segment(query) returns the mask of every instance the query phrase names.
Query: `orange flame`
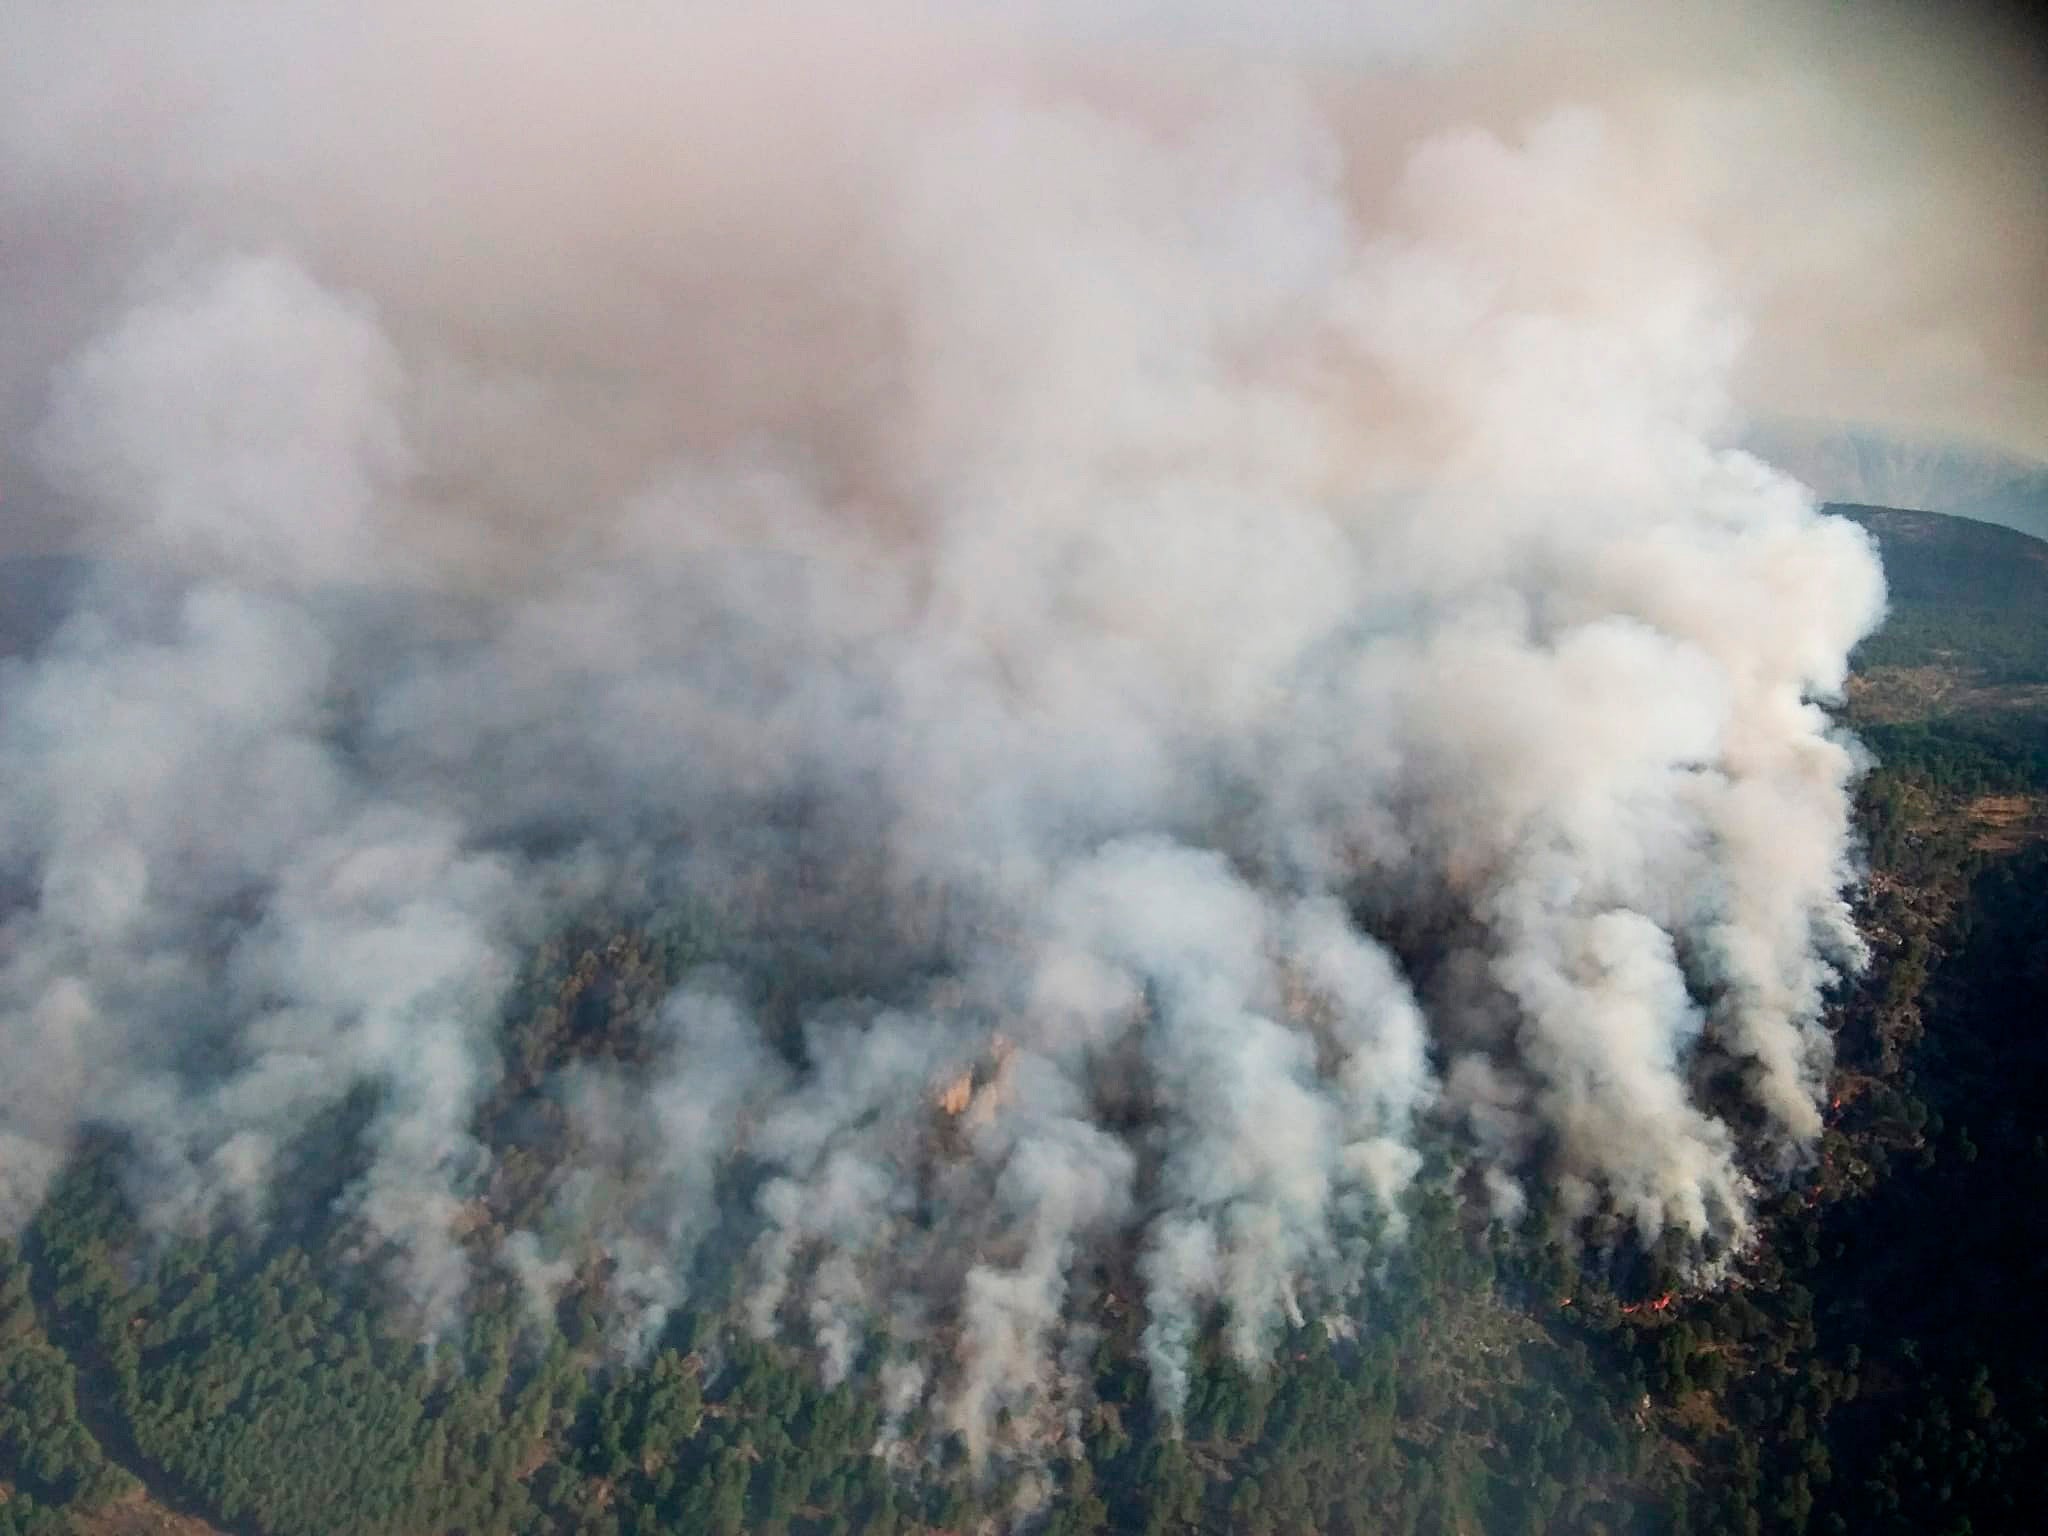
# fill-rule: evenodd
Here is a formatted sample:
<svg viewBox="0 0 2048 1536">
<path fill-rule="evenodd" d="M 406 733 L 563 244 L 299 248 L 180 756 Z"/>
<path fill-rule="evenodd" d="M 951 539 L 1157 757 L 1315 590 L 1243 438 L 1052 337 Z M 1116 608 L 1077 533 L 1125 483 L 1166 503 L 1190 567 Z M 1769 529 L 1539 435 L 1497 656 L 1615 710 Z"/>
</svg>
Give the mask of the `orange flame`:
<svg viewBox="0 0 2048 1536">
<path fill-rule="evenodd" d="M 945 1084 L 937 1096 L 936 1103 L 939 1110 L 948 1116 L 957 1117 L 965 1111 L 971 1102 L 973 1093 L 973 1074 L 971 1069 L 967 1069 Z"/>
<path fill-rule="evenodd" d="M 935 1108 L 949 1117 L 958 1119 L 979 1104 L 983 1115 L 990 1113 L 1007 1096 L 1010 1067 L 1015 1048 L 1005 1035 L 998 1033 L 992 1037 L 986 1062 L 969 1064 L 942 1085 L 934 1095 Z"/>
</svg>

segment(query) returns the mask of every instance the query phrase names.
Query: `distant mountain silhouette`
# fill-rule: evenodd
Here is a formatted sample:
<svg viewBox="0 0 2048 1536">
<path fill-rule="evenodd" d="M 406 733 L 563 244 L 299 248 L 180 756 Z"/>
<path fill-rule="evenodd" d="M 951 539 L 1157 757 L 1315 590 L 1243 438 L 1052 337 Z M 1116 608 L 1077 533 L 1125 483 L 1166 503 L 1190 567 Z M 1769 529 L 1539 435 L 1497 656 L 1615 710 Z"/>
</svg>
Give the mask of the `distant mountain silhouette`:
<svg viewBox="0 0 2048 1536">
<path fill-rule="evenodd" d="M 1966 440 L 1898 435 L 1871 428 L 1823 422 L 1777 421 L 1756 429 L 1747 440 L 1750 450 L 1807 483 L 1826 501 L 1952 514 L 2048 537 L 2048 464 Z"/>
</svg>

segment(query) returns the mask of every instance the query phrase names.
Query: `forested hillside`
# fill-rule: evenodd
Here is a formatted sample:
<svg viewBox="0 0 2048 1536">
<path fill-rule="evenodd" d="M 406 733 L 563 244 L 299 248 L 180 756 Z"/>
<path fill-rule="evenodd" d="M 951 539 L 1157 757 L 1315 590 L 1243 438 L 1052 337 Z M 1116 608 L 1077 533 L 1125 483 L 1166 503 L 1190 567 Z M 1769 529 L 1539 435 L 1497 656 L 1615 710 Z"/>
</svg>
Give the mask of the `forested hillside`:
<svg viewBox="0 0 2048 1536">
<path fill-rule="evenodd" d="M 549 1069 L 580 1058 L 638 1061 L 652 1008 L 685 968 L 717 953 L 715 926 L 594 921 L 538 952 L 505 1020 L 505 1080 L 478 1118 L 501 1172 L 462 1223 L 479 1276 L 460 1322 L 422 1343 L 422 1320 L 386 1296 L 352 1226 L 327 1215 L 152 1244 L 126 1206 L 109 1146 L 82 1154 L 19 1243 L 0 1250 L 0 1533 L 171 1530 L 176 1520 L 268 1536 L 373 1533 L 953 1532 L 1018 1528 L 1046 1532 L 1813 1532 L 1975 1536 L 2032 1529 L 2048 1442 L 2048 1331 L 2028 1301 L 2048 1278 L 2048 1034 L 2048 737 L 2048 545 L 1951 519 L 1858 509 L 1883 546 L 1895 601 L 1890 626 L 1865 646 L 1847 715 L 1879 755 L 1860 800 L 1871 875 L 1858 915 L 1875 963 L 1841 1001 L 1829 1122 L 1813 1166 L 1769 1171 L 1761 1240 L 1721 1287 L 1694 1291 L 1668 1260 L 1597 1229 L 1567 1246 L 1544 1208 L 1502 1229 L 1441 1147 L 1410 1201 L 1406 1239 L 1350 1312 L 1296 1328 L 1262 1376 L 1241 1371 L 1215 1336 L 1200 1341 L 1184 1420 L 1164 1421 L 1148 1388 L 1127 1277 L 1108 1273 L 1083 1404 L 1037 1462 L 975 1465 L 958 1437 L 901 1410 L 892 1382 L 863 1374 L 826 1389 L 809 1359 L 752 1338 L 708 1292 L 631 1363 L 608 1347 L 597 1306 L 612 1278 L 600 1263 L 576 1275 L 552 1320 L 527 1311 L 499 1243 L 540 1198 L 556 1106 L 532 1090 Z M 349 1118 L 374 1112 L 365 1101 L 303 1131 L 300 1190 L 346 1184 Z"/>
</svg>

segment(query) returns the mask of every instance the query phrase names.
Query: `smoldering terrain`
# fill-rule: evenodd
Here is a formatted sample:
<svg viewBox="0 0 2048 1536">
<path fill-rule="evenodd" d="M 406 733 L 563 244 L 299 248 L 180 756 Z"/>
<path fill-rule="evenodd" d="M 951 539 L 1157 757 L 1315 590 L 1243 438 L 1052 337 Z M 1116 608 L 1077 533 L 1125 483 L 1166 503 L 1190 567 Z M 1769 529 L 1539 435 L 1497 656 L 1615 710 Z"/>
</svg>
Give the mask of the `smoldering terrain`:
<svg viewBox="0 0 2048 1536">
<path fill-rule="evenodd" d="M 0 668 L 0 1221 L 18 1227 L 89 1130 L 117 1133 L 138 1209 L 160 1231 L 272 1219 L 298 1199 L 283 1152 L 314 1116 L 367 1089 L 375 1106 L 343 1209 L 430 1329 L 459 1312 L 480 1260 L 458 1229 L 494 1158 L 477 1119 L 504 1073 L 500 1023 L 526 955 L 587 912 L 699 912 L 727 942 L 659 1006 L 645 1062 L 567 1064 L 538 1088 L 572 1127 L 541 1216 L 494 1255 L 543 1308 L 597 1255 L 621 1349 L 653 1336 L 712 1254 L 751 1325 L 936 1403 L 979 1455 L 1058 1407 L 1107 1262 L 1138 1277 L 1155 1394 L 1176 1407 L 1191 1339 L 1214 1319 L 1249 1363 L 1287 1322 L 1364 1299 L 1432 1145 L 1504 1221 L 1531 1204 L 1673 1246 L 1708 1280 L 1746 1243 L 1757 1187 L 1799 1166 L 1820 1127 L 1829 986 L 1859 962 L 1847 802 L 1861 756 L 1825 713 L 1884 597 L 1869 541 L 1736 443 L 1761 346 L 1826 371 L 1835 309 L 1953 334 L 1973 316 L 1811 281 L 1822 256 L 1726 218 L 1744 171 L 1869 145 L 1853 110 L 1749 69 L 1678 83 L 1640 36 L 1522 70 L 1491 11 L 1439 29 L 1341 20 L 1251 45 L 1220 6 L 1204 25 L 805 7 L 557 10 L 543 5 L 192 7 L 22 5 L 0 24 L 9 351 L 0 403 L 12 554 L 74 551 L 70 592 Z M 760 999 L 793 975 L 827 977 L 774 1029 Z M 1841 191 L 1843 228 L 1893 194 L 1880 176 Z"/>
</svg>

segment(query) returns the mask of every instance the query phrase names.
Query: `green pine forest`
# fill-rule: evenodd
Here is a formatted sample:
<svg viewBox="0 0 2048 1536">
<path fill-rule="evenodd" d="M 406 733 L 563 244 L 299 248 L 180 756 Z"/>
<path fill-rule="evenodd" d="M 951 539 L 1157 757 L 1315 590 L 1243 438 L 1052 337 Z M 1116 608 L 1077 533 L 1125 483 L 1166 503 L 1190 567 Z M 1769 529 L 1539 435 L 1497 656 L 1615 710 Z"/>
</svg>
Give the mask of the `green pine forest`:
<svg viewBox="0 0 2048 1536">
<path fill-rule="evenodd" d="M 1051 1448 L 1044 1470 L 978 1470 L 932 1426 L 901 1427 L 926 1453 L 914 1467 L 874 1453 L 885 1417 L 877 1389 L 859 1380 L 826 1391 L 798 1353 L 752 1341 L 707 1297 L 630 1370 L 609 1357 L 591 1283 L 573 1287 L 551 1327 L 534 1322 L 508 1276 L 484 1264 L 460 1328 L 430 1347 L 357 1253 L 359 1235 L 321 1215 L 159 1247 L 144 1243 L 115 1173 L 118 1147 L 86 1147 L 20 1240 L 0 1246 L 0 1536 L 63 1532 L 328 1536 L 924 1533 L 1011 1530 L 1082 1533 L 1831 1533 L 1978 1536 L 2035 1529 L 2048 1440 L 2048 1137 L 2037 1112 L 2048 1092 L 2048 546 L 1985 524 L 1853 508 L 1884 544 L 1894 616 L 1864 648 L 1845 714 L 1876 756 L 1858 808 L 1871 874 L 1859 913 L 1875 962 L 1839 1005 L 1837 1082 L 1817 1165 L 1766 1200 L 1763 1241 L 1725 1288 L 1695 1295 L 1663 1256 L 1600 1240 L 1566 1247 L 1540 1208 L 1515 1232 L 1488 1226 L 1445 1153 L 1417 1187 L 1408 1239 L 1340 1337 L 1314 1324 L 1284 1340 L 1271 1370 L 1250 1376 L 1203 1340 L 1183 1424 L 1156 1415 L 1137 1340 L 1142 1320 L 1109 1276 L 1091 1400 L 1071 1446 Z M 507 1078 L 480 1129 L 523 1117 L 472 1235 L 479 1251 L 542 1196 L 549 1143 L 525 1092 L 550 1066 L 584 1053 L 632 1058 L 638 1023 L 698 951 L 690 937 L 595 922 L 538 954 L 506 1021 Z M 302 1184 L 343 1188 L 359 1103 L 304 1131 Z"/>
</svg>

